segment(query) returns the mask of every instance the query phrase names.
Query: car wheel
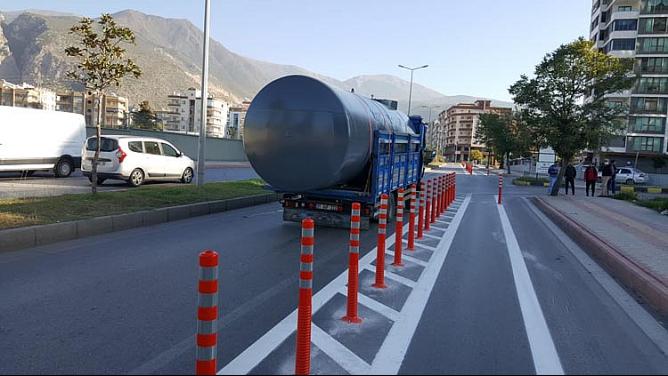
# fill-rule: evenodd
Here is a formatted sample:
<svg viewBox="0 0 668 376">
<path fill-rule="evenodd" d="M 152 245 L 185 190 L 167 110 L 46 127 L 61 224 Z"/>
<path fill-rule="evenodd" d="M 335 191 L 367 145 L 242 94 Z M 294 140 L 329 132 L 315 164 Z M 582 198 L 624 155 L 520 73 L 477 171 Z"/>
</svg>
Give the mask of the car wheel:
<svg viewBox="0 0 668 376">
<path fill-rule="evenodd" d="M 56 177 L 60 178 L 65 177 L 69 177 L 74 170 L 74 165 L 72 161 L 68 158 L 63 158 L 59 160 L 54 169 L 54 174 L 55 172 Z"/>
<path fill-rule="evenodd" d="M 185 184 L 190 184 L 193 180 L 194 173 L 192 168 L 188 167 L 184 172 L 181 179 L 181 182 Z"/>
<path fill-rule="evenodd" d="M 142 185 L 144 182 L 144 172 L 140 169 L 136 169 L 132 171 L 128 180 L 128 184 L 134 187 L 138 187 Z"/>
<path fill-rule="evenodd" d="M 627 185 L 634 185 L 635 183 L 633 179 L 627 179 L 626 182 Z"/>
</svg>

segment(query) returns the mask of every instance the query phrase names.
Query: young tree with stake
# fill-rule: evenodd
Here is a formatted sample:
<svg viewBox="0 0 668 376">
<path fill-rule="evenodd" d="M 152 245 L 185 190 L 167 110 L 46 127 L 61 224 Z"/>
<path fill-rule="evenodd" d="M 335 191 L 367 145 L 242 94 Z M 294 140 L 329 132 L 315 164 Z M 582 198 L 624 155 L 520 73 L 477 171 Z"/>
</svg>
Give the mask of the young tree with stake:
<svg viewBox="0 0 668 376">
<path fill-rule="evenodd" d="M 107 89 L 112 86 L 118 87 L 124 77 L 130 75 L 139 78 L 142 72 L 138 65 L 132 60 L 125 57 L 127 51 L 122 45 L 135 44 L 135 36 L 132 30 L 126 27 L 119 26 L 110 14 L 102 14 L 98 21 L 86 17 L 70 28 L 70 34 L 76 35 L 79 40 L 78 45 L 68 47 L 65 51 L 67 55 L 78 60 L 73 69 L 67 72 L 67 77 L 73 80 L 81 82 L 87 90 L 93 92 L 96 98 L 97 110 L 95 123 L 96 129 L 96 149 L 92 163 L 91 180 L 93 193 L 97 193 L 97 170 L 100 151 L 102 107 L 101 100 Z"/>
</svg>

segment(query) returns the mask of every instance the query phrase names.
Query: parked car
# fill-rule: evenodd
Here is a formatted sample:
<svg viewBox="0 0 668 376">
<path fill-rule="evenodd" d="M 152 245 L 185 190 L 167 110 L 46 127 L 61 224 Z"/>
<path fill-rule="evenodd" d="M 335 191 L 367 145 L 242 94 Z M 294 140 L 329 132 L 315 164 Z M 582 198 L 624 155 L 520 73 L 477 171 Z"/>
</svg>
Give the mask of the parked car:
<svg viewBox="0 0 668 376">
<path fill-rule="evenodd" d="M 638 184 L 647 184 L 650 180 L 648 175 L 640 170 L 630 167 L 623 167 L 617 169 L 615 181 L 618 183 L 629 184 L 629 185 Z M 598 172 L 599 182 L 602 177 L 602 172 L 600 168 Z"/>
<path fill-rule="evenodd" d="M 37 171 L 53 171 L 56 177 L 67 177 L 81 165 L 81 145 L 86 138 L 85 120 L 83 115 L 47 110 L 0 106 L 0 172 L 25 172 L 28 176 Z"/>
<path fill-rule="evenodd" d="M 123 180 L 132 186 L 137 187 L 148 181 L 180 181 L 186 184 L 192 183 L 195 169 L 195 162 L 180 151 L 172 144 L 162 139 L 130 136 L 105 135 L 101 139 L 101 150 L 98 165 L 98 184 L 102 184 L 107 179 Z M 91 137 L 86 140 L 82 152 L 83 157 L 81 169 L 83 174 L 92 181 L 92 162 L 97 146 L 97 137 Z"/>
</svg>

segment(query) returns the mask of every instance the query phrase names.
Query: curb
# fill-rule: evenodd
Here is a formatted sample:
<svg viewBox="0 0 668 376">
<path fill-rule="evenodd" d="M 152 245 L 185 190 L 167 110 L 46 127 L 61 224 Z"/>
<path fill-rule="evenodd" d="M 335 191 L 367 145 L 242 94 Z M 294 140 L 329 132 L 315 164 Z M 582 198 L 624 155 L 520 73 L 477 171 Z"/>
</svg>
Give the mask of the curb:
<svg viewBox="0 0 668 376">
<path fill-rule="evenodd" d="M 74 221 L 4 230 L 0 230 L 0 253 L 8 252 L 92 236 L 148 226 L 217 213 L 278 201 L 283 195 L 272 193 L 267 194 L 224 200 L 204 202 L 180 206 L 168 207 L 145 211 L 86 219 Z"/>
<path fill-rule="evenodd" d="M 668 315 L 668 287 L 641 266 L 626 257 L 619 251 L 604 240 L 589 232 L 577 223 L 541 198 L 535 197 L 532 200 L 535 205 L 577 243 L 591 256 L 602 264 L 607 271 L 638 295 L 662 315 Z"/>
</svg>

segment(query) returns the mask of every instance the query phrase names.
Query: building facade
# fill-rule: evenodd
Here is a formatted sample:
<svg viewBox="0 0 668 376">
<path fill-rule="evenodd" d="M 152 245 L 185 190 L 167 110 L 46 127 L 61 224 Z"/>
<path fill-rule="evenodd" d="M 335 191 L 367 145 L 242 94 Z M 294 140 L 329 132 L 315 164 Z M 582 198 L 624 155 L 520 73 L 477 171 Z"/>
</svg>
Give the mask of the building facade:
<svg viewBox="0 0 668 376">
<path fill-rule="evenodd" d="M 0 79 L 0 105 L 5 106 L 30 108 L 48 110 L 52 111 L 56 110 L 56 93 L 50 90 L 43 88 L 37 88 L 25 83 L 19 85 L 10 83 Z"/>
<path fill-rule="evenodd" d="M 629 114 L 624 120 L 626 125 L 624 134 L 614 138 L 602 152 L 616 156 L 621 160 L 632 158 L 637 154 L 650 157 L 668 153 L 668 134 L 666 124 L 668 116 L 668 0 L 594 0 L 592 8 L 591 31 L 590 39 L 596 44 L 596 48 L 605 53 L 617 57 L 634 59 L 635 65 L 634 70 L 638 77 L 635 87 L 631 90 L 618 94 L 612 95 L 607 98 L 610 105 L 623 105 L 629 107 Z"/>
<path fill-rule="evenodd" d="M 228 119 L 227 129 L 227 133 L 226 137 L 234 139 L 243 139 L 244 126 L 246 114 L 250 105 L 251 101 L 245 101 L 238 105 L 230 107 Z"/>
<path fill-rule="evenodd" d="M 76 113 L 84 115 L 87 126 L 95 126 L 97 122 L 98 110 L 100 105 L 102 109 L 101 126 L 107 128 L 123 128 L 128 126 L 130 120 L 128 99 L 114 94 L 100 95 L 101 99 L 99 104 L 95 94 L 88 92 L 65 91 L 56 93 L 56 110 L 66 112 Z"/>
<path fill-rule="evenodd" d="M 476 150 L 485 151 L 485 145 L 477 141 L 476 136 L 476 132 L 480 122 L 480 115 L 493 113 L 498 114 L 510 114 L 512 109 L 503 107 L 493 107 L 490 100 L 480 100 L 473 103 L 461 103 L 453 106 L 439 114 L 439 123 L 443 125 L 440 129 L 440 136 L 444 144 L 444 155 L 446 159 L 451 162 L 467 161 L 471 160 L 471 151 Z"/>
<path fill-rule="evenodd" d="M 200 127 L 202 117 L 201 113 L 201 91 L 194 88 L 189 88 L 185 94 L 177 93 L 168 96 L 168 109 L 165 111 L 159 111 L 158 116 L 165 124 L 164 129 L 167 131 L 190 134 L 198 134 Z M 214 98 L 210 96 L 207 102 L 207 125 L 206 130 L 207 136 L 221 138 L 226 137 L 229 110 L 229 105 L 225 102 Z"/>
</svg>

